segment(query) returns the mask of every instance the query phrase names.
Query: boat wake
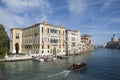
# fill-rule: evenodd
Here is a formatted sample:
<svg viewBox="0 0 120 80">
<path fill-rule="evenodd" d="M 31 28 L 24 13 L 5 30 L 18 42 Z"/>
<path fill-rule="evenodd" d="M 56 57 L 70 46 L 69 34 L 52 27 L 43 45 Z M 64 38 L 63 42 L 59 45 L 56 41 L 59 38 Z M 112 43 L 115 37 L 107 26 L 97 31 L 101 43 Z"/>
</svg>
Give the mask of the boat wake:
<svg viewBox="0 0 120 80">
<path fill-rule="evenodd" d="M 65 74 L 63 75 L 66 76 L 68 75 L 70 71 L 68 70 L 64 70 L 66 71 L 62 71 L 62 72 L 50 75 L 47 76 L 49 77 L 53 77 L 57 76 Z"/>
</svg>

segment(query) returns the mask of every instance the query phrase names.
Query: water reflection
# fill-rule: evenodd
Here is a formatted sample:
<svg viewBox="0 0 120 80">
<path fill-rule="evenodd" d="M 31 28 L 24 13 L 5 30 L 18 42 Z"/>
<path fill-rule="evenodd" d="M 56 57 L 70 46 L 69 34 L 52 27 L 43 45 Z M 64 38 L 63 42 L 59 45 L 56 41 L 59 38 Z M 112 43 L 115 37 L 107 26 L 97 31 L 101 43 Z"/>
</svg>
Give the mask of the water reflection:
<svg viewBox="0 0 120 80">
<path fill-rule="evenodd" d="M 0 63 L 0 70 L 3 75 L 4 79 L 5 80 L 120 80 L 120 68 L 119 70 L 120 64 L 119 65 L 120 57 L 120 51 L 118 50 L 100 49 L 90 53 L 85 53 L 80 55 L 72 56 L 71 56 L 67 59 L 58 59 L 54 61 L 48 62 L 39 62 L 30 60 L 28 61 L 24 61 L 10 62 Z M 79 70 L 72 72 L 66 70 L 71 64 L 76 63 L 80 63 L 78 62 L 83 62 L 87 63 L 87 68 L 86 68 L 83 70 Z"/>
<path fill-rule="evenodd" d="M 8 71 L 13 73 L 17 71 L 17 72 L 21 72 L 25 70 L 29 70 L 29 69 L 32 64 L 32 62 L 30 61 L 19 61 L 15 62 L 5 62 L 4 65 L 5 70 L 9 70 L 8 69 L 10 70 Z"/>
</svg>

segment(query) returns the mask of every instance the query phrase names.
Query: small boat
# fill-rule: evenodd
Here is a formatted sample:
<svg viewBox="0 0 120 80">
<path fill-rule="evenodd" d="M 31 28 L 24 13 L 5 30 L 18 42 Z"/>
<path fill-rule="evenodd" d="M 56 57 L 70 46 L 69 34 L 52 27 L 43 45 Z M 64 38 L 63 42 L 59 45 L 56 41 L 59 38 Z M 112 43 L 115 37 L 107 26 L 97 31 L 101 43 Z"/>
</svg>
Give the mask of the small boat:
<svg viewBox="0 0 120 80">
<path fill-rule="evenodd" d="M 51 59 L 55 60 L 58 59 L 54 57 Z"/>
<path fill-rule="evenodd" d="M 69 57 L 67 56 L 58 56 L 58 58 L 63 59 L 67 59 Z"/>
<path fill-rule="evenodd" d="M 47 56 L 43 59 L 46 61 L 52 61 L 53 60 L 52 56 Z"/>
<path fill-rule="evenodd" d="M 43 60 L 48 61 L 52 61 L 54 59 L 50 58 L 46 58 Z"/>
<path fill-rule="evenodd" d="M 87 64 L 85 63 L 81 63 L 77 64 L 74 64 L 67 69 L 71 71 L 72 71 L 85 68 Z"/>
<path fill-rule="evenodd" d="M 37 56 L 38 57 L 32 57 L 32 59 L 36 61 L 43 62 L 44 60 L 44 59 Z"/>
</svg>

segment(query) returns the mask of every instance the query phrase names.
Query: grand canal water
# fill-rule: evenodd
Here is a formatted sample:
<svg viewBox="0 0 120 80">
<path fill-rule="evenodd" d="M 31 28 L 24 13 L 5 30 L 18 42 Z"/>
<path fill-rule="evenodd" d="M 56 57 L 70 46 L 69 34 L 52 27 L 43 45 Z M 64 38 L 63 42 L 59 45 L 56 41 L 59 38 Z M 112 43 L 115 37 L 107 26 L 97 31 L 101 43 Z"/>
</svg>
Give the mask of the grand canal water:
<svg viewBox="0 0 120 80">
<path fill-rule="evenodd" d="M 99 49 L 90 53 L 86 53 L 81 55 L 73 56 L 69 57 L 69 59 L 58 59 L 54 61 L 48 62 L 38 62 L 30 60 L 29 61 L 25 61 L 9 62 L 1 62 L 0 65 L 0 73 L 3 77 L 3 80 L 120 80 L 120 50 L 106 49 Z M 72 64 L 74 63 L 78 63 L 79 62 L 85 62 L 89 65 L 86 66 L 88 67 L 83 70 L 79 70 L 72 72 L 71 72 L 65 69 L 68 67 Z"/>
</svg>

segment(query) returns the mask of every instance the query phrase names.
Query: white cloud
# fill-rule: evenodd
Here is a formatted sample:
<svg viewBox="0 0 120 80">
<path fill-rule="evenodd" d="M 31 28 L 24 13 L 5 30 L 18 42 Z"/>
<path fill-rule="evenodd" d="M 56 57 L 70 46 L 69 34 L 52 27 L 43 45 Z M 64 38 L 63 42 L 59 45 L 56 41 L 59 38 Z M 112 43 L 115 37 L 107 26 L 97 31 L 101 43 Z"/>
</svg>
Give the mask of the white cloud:
<svg viewBox="0 0 120 80">
<path fill-rule="evenodd" d="M 90 26 L 84 26 L 85 29 L 89 29 L 94 30 L 101 29 L 101 27 L 93 25 L 88 25 Z"/>
<path fill-rule="evenodd" d="M 87 5 L 86 4 L 86 0 L 68 0 L 68 6 L 69 10 L 71 13 L 72 14 L 78 14 L 82 12 L 86 9 Z"/>
<path fill-rule="evenodd" d="M 4 10 L 5 8 L 7 12 L 8 11 L 12 13 L 19 14 L 20 13 L 21 14 L 25 13 L 27 15 L 28 14 L 37 15 L 38 17 L 42 16 L 43 18 L 41 19 L 46 20 L 47 20 L 47 18 L 48 14 L 52 14 L 52 10 L 51 6 L 47 0 L 2 0 L 2 2 L 5 6 Z M 31 17 L 30 15 L 29 17 Z"/>
<path fill-rule="evenodd" d="M 99 4 L 101 4 L 105 3 L 104 6 L 105 7 L 107 8 L 109 6 L 112 1 L 112 0 L 111 1 L 111 2 L 109 0 L 109 4 L 106 0 L 106 2 L 103 0 L 68 0 L 68 7 L 71 14 L 79 14 L 87 10 L 92 9 L 89 7 L 93 7 Z"/>
<path fill-rule="evenodd" d="M 0 6 L 0 24 L 4 24 L 7 30 L 8 33 L 8 35 L 11 28 L 20 27 L 18 28 L 22 27 L 20 28 L 27 27 L 29 25 L 31 25 L 35 23 L 39 23 L 40 21 L 47 20 L 48 15 L 52 13 L 51 6 L 47 0 L 3 0 L 1 1 L 4 6 Z"/>
<path fill-rule="evenodd" d="M 11 28 L 15 28 L 19 27 L 19 28 L 24 26 L 24 25 L 28 23 L 28 20 L 24 17 L 13 14 L 12 14 L 9 12 L 5 10 L 0 8 L 0 24 L 3 24 L 5 26 L 6 32 L 7 30 L 9 37 L 10 35 L 9 36 L 10 30 Z"/>
<path fill-rule="evenodd" d="M 52 12 L 51 7 L 48 1 L 46 0 L 2 0 L 1 2 L 3 3 L 4 7 L 0 7 L 0 22 L 2 23 L 6 23 L 4 24 L 11 25 L 9 24 L 14 25 L 18 25 L 16 24 L 22 25 L 31 21 L 31 19 L 38 20 L 46 20 L 49 13 L 50 15 Z M 19 15 L 20 14 L 22 15 Z M 38 19 L 39 18 L 41 19 Z"/>
<path fill-rule="evenodd" d="M 115 18 L 111 19 L 111 21 L 118 22 L 120 22 L 120 18 Z"/>
<path fill-rule="evenodd" d="M 120 34 L 120 31 L 114 30 L 107 30 L 101 29 L 97 28 L 99 29 L 89 29 L 83 30 L 82 34 L 83 33 L 90 34 L 90 35 L 94 35 L 98 36 L 103 35 L 105 36 L 106 35 L 119 34 Z"/>
<path fill-rule="evenodd" d="M 87 0 L 87 5 L 90 6 L 95 6 L 102 3 L 104 1 L 102 0 Z"/>
<path fill-rule="evenodd" d="M 112 34 L 110 35 L 115 34 L 120 34 L 120 31 L 111 31 L 107 32 L 103 32 L 106 34 Z"/>
<path fill-rule="evenodd" d="M 22 17 L 15 14 L 13 14 L 1 8 L 0 9 L 0 21 L 3 25 L 4 24 L 9 27 L 12 26 L 10 27 L 15 26 L 22 25 L 26 23 L 27 23 L 27 19 L 24 18 L 26 17 Z"/>
<path fill-rule="evenodd" d="M 43 15 L 37 16 L 33 15 L 35 16 L 30 16 L 27 14 L 25 14 L 21 16 L 17 14 L 12 13 L 8 11 L 5 9 L 0 8 L 0 23 L 5 25 L 7 27 L 5 28 L 11 29 L 9 28 L 21 27 L 26 26 L 27 28 L 27 25 L 31 25 L 32 24 L 37 23 L 44 20 L 45 18 L 45 16 Z"/>
<path fill-rule="evenodd" d="M 2 2 L 8 10 L 12 11 L 13 12 L 18 12 L 16 13 L 20 12 L 29 11 L 36 9 L 34 8 L 37 8 L 37 10 L 41 10 L 42 12 L 43 8 L 46 9 L 50 8 L 51 7 L 49 3 L 45 0 L 2 0 Z"/>
<path fill-rule="evenodd" d="M 117 0 L 105 0 L 103 3 L 102 11 L 103 9 L 103 11 L 110 8 L 111 6 L 114 2 L 115 1 Z"/>
<path fill-rule="evenodd" d="M 41 5 L 42 1 L 43 0 L 2 0 L 3 4 L 4 2 L 6 6 L 11 7 L 16 7 L 14 8 L 19 7 L 21 8 L 22 7 L 37 6 Z"/>
</svg>

